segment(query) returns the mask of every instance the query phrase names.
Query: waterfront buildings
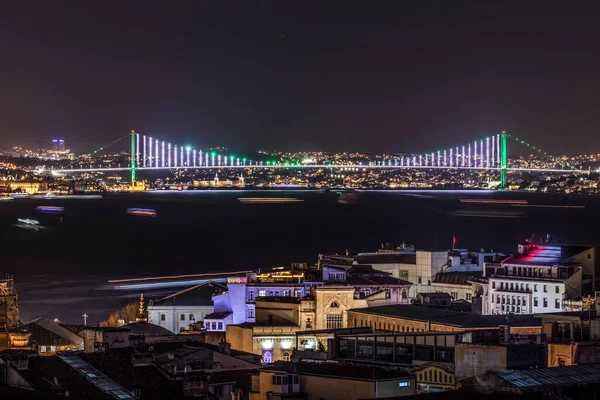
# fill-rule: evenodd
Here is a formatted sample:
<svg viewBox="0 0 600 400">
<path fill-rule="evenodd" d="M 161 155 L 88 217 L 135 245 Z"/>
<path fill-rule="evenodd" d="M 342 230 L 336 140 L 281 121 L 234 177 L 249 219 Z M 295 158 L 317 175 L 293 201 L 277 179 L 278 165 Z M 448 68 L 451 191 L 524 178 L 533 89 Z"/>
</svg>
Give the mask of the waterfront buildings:
<svg viewBox="0 0 600 400">
<path fill-rule="evenodd" d="M 464 282 L 457 282 L 459 286 L 447 287 L 454 284 L 453 280 L 437 274 L 471 274 L 468 276 L 482 275 L 485 262 L 498 261 L 503 258 L 502 254 L 491 251 L 487 252 L 482 249 L 478 252 L 471 252 L 465 249 L 457 249 L 437 251 L 423 250 L 416 250 L 414 246 L 403 244 L 394 249 L 388 245 L 384 246 L 376 252 L 358 254 L 353 256 L 348 255 L 321 255 L 318 264 L 327 267 L 347 268 L 352 265 L 371 265 L 374 269 L 389 273 L 394 277 L 412 283 L 408 295 L 409 299 L 415 299 L 419 293 L 451 290 L 454 300 L 469 300 L 472 290 L 465 287 Z"/>
<path fill-rule="evenodd" d="M 472 279 L 473 291 L 476 297 L 475 302 L 481 305 L 482 314 L 506 314 L 511 313 L 526 314 L 568 311 L 573 308 L 573 300 L 581 299 L 582 295 L 593 294 L 592 288 L 597 277 L 595 254 L 595 248 L 591 246 L 578 246 L 543 244 L 534 244 L 528 241 L 519 244 L 517 254 L 507 258 L 498 263 L 486 263 L 485 277 Z"/>
</svg>

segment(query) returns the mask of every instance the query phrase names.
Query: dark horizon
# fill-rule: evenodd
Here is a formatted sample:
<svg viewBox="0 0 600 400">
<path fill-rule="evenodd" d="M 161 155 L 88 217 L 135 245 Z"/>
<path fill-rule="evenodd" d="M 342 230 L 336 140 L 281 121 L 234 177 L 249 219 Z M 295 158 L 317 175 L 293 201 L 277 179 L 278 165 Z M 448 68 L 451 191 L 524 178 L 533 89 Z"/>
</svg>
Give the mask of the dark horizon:
<svg viewBox="0 0 600 400">
<path fill-rule="evenodd" d="M 89 3 L 18 1 L 0 5 L 5 21 L 1 26 L 3 62 L 0 66 L 0 83 L 4 90 L 0 100 L 0 148 L 16 145 L 35 147 L 58 136 L 65 139 L 69 148 L 85 152 L 108 143 L 134 129 L 143 134 L 201 148 L 225 146 L 236 152 L 265 148 L 286 151 L 424 152 L 461 144 L 505 129 L 555 154 L 575 154 L 600 150 L 597 120 L 600 55 L 594 50 L 600 35 L 597 18 L 600 5 L 584 6 L 560 2 L 530 3 L 460 2 L 429 1 L 416 3 L 380 2 L 364 7 L 343 2 L 311 3 L 256 1 L 166 3 L 162 2 Z"/>
</svg>

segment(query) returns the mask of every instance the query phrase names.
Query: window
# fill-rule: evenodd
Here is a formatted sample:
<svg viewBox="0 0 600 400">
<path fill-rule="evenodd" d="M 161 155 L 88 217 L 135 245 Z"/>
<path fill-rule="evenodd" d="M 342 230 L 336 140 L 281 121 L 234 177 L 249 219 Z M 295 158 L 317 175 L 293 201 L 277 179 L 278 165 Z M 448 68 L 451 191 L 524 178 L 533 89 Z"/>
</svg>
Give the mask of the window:
<svg viewBox="0 0 600 400">
<path fill-rule="evenodd" d="M 402 299 L 406 299 L 407 297 L 407 293 L 406 289 L 402 289 L 401 295 Z"/>
<path fill-rule="evenodd" d="M 259 296 L 262 297 L 266 296 L 266 290 L 262 289 L 263 290 L 259 290 Z"/>
<path fill-rule="evenodd" d="M 428 280 L 428 286 L 432 285 L 431 284 L 431 280 Z"/>
<path fill-rule="evenodd" d="M 467 301 L 471 301 L 472 295 L 471 293 L 467 293 L 466 295 L 466 299 Z"/>
<path fill-rule="evenodd" d="M 331 303 L 330 307 L 333 308 L 337 308 L 339 307 L 338 303 L 334 301 L 334 302 Z"/>
<path fill-rule="evenodd" d="M 492 289 L 495 289 L 496 285 L 495 286 L 495 282 L 492 282 Z"/>
<path fill-rule="evenodd" d="M 327 314 L 326 322 L 327 324 L 327 329 L 335 329 L 342 328 L 343 326 L 343 318 L 342 314 Z"/>
<path fill-rule="evenodd" d="M 216 322 L 211 322 L 211 330 L 216 330 Z"/>
<path fill-rule="evenodd" d="M 537 284 L 534 284 L 534 292 L 537 292 L 538 291 Z"/>
<path fill-rule="evenodd" d="M 56 346 L 50 346 L 50 350 L 52 353 L 56 352 Z"/>
<path fill-rule="evenodd" d="M 191 321 L 195 321 L 194 315 L 193 314 L 189 314 L 189 320 Z"/>
<path fill-rule="evenodd" d="M 561 300 L 557 299 L 555 301 L 555 307 L 556 309 L 560 309 L 560 301 Z"/>
<path fill-rule="evenodd" d="M 218 322 L 217 324 L 218 328 L 216 329 L 220 330 L 223 330 L 223 322 Z"/>
<path fill-rule="evenodd" d="M 165 314 L 161 314 L 160 317 L 160 321 L 166 321 L 166 317 Z"/>
<path fill-rule="evenodd" d="M 254 318 L 254 310 L 253 308 L 249 308 L 248 311 L 248 317 L 250 318 Z"/>
<path fill-rule="evenodd" d="M 494 303 L 494 296 L 491 296 L 491 303 Z"/>
<path fill-rule="evenodd" d="M 284 352 L 282 356 L 284 361 L 288 361 L 289 362 L 291 358 L 290 355 L 290 353 L 286 351 L 287 352 Z"/>
<path fill-rule="evenodd" d="M 311 318 L 307 318 L 306 321 L 306 329 L 312 329 L 312 325 Z"/>
<path fill-rule="evenodd" d="M 543 299 L 543 307 L 548 307 L 548 300 L 545 296 Z"/>
<path fill-rule="evenodd" d="M 538 307 L 538 298 L 536 297 L 534 297 L 534 307 Z"/>
<path fill-rule="evenodd" d="M 290 295 L 290 290 L 284 290 L 283 292 L 283 296 L 285 297 L 289 297 Z"/>
<path fill-rule="evenodd" d="M 40 346 L 40 352 L 45 353 L 47 350 L 46 346 Z"/>
<path fill-rule="evenodd" d="M 458 298 L 458 292 L 451 292 L 451 296 L 453 300 L 457 300 Z"/>
<path fill-rule="evenodd" d="M 543 292 L 547 292 L 547 285 L 543 285 Z"/>
<path fill-rule="evenodd" d="M 263 354 L 263 361 L 265 364 L 269 364 L 272 363 L 272 355 L 271 351 L 265 351 Z M 277 384 L 281 385 L 281 376 L 277 376 L 279 383 Z M 272 378 L 275 379 L 275 376 Z"/>
<path fill-rule="evenodd" d="M 185 321 L 185 314 L 181 314 L 180 316 L 180 320 L 183 321 Z"/>
<path fill-rule="evenodd" d="M 555 293 L 558 294 L 559 292 L 559 286 L 555 286 Z"/>
<path fill-rule="evenodd" d="M 418 277 L 418 284 L 421 284 L 422 282 L 422 281 L 421 277 Z"/>
<path fill-rule="evenodd" d="M 255 291 L 251 290 L 249 292 L 249 300 L 253 300 L 254 296 L 254 292 Z"/>
</svg>

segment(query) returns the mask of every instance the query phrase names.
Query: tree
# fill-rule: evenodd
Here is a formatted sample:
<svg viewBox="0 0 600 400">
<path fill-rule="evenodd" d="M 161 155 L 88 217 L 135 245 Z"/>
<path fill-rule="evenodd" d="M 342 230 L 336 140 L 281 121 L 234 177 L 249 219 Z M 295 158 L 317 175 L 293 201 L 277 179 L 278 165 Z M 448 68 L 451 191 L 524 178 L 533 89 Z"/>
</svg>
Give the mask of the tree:
<svg viewBox="0 0 600 400">
<path fill-rule="evenodd" d="M 99 325 L 102 327 L 119 327 L 119 321 L 122 320 L 127 324 L 130 323 L 135 322 L 139 305 L 135 303 L 128 304 L 120 310 L 111 313 L 106 321 L 101 321 Z"/>
</svg>

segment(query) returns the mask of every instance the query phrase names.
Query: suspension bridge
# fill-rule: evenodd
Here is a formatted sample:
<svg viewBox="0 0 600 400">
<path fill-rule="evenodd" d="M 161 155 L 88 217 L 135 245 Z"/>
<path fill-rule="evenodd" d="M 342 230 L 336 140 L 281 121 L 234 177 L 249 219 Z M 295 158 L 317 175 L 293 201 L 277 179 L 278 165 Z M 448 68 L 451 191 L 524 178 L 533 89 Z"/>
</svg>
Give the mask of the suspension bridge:
<svg viewBox="0 0 600 400">
<path fill-rule="evenodd" d="M 312 162 L 254 161 L 246 158 L 223 154 L 216 151 L 204 151 L 188 146 L 182 146 L 130 131 L 132 132 L 87 155 L 91 157 L 124 139 L 130 138 L 130 164 L 125 167 L 102 167 L 54 169 L 43 172 L 66 173 L 105 171 L 130 171 L 132 185 L 136 184 L 137 171 L 172 169 L 243 169 L 247 168 L 264 169 L 350 168 L 377 169 L 421 169 L 438 170 L 443 169 L 466 170 L 481 170 L 498 171 L 500 178 L 500 188 L 507 188 L 507 173 L 511 171 L 561 173 L 587 173 L 591 171 L 582 169 L 508 167 L 507 147 L 509 140 L 527 148 L 533 153 L 542 156 L 549 157 L 559 163 L 556 159 L 543 150 L 509 134 L 506 131 L 458 146 L 422 154 L 391 156 L 383 160 L 366 162 L 340 164 Z"/>
</svg>

